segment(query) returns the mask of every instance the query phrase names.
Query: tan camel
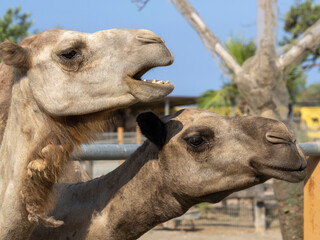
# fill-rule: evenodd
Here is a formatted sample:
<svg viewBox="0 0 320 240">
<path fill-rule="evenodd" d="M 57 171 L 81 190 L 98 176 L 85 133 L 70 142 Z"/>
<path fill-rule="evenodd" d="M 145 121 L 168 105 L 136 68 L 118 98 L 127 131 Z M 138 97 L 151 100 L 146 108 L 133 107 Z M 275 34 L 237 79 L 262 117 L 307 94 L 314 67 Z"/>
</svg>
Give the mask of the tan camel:
<svg viewBox="0 0 320 240">
<path fill-rule="evenodd" d="M 37 226 L 30 239 L 60 239 L 121 240 L 136 239 L 150 229 L 160 223 L 181 215 L 187 211 L 193 205 L 204 201 L 214 203 L 218 202 L 233 192 L 261 183 L 272 177 L 293 182 L 304 180 L 306 163 L 303 152 L 295 142 L 294 137 L 281 122 L 260 117 L 243 117 L 229 118 L 207 111 L 195 109 L 186 109 L 162 120 L 152 113 L 144 113 L 138 116 L 137 120 L 142 132 L 149 139 L 127 161 L 112 172 L 106 175 L 88 182 L 75 184 L 58 186 L 60 196 L 52 213 L 56 219 L 64 220 L 64 225 L 56 228 L 46 228 L 42 226 Z"/>
<path fill-rule="evenodd" d="M 127 106 L 139 101 L 152 101 L 164 97 L 172 91 L 174 87 L 172 83 L 161 81 L 140 81 L 143 74 L 153 67 L 170 65 L 173 60 L 172 54 L 166 47 L 163 40 L 150 31 L 134 29 L 112 29 L 91 34 L 62 30 L 50 30 L 27 38 L 19 45 L 7 41 L 0 45 L 0 57 L 3 62 L 0 67 L 0 84 L 4 85 L 1 91 L 6 91 L 7 96 L 0 97 L 1 105 L 0 125 L 5 125 L 0 156 L 0 239 L 25 239 L 29 236 L 39 219 L 45 226 L 58 226 L 63 223 L 46 215 L 51 206 L 53 185 L 65 167 L 68 158 L 74 147 L 87 142 L 97 133 L 104 130 L 106 123 L 105 118 L 111 119 L 110 114 L 112 110 Z"/>
</svg>

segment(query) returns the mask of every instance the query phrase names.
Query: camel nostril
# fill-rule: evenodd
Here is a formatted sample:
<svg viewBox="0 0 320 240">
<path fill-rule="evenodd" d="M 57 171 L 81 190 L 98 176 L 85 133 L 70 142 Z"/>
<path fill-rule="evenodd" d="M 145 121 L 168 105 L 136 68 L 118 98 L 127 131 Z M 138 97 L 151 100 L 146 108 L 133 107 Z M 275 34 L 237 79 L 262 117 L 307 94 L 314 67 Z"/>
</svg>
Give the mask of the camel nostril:
<svg viewBox="0 0 320 240">
<path fill-rule="evenodd" d="M 139 35 L 135 37 L 140 41 L 144 43 L 164 43 L 164 40 L 161 38 L 155 35 L 150 35 L 142 34 L 144 35 Z"/>
<path fill-rule="evenodd" d="M 265 136 L 268 142 L 275 144 L 286 144 L 293 143 L 296 141 L 293 139 L 287 134 L 279 132 L 267 132 Z"/>
</svg>

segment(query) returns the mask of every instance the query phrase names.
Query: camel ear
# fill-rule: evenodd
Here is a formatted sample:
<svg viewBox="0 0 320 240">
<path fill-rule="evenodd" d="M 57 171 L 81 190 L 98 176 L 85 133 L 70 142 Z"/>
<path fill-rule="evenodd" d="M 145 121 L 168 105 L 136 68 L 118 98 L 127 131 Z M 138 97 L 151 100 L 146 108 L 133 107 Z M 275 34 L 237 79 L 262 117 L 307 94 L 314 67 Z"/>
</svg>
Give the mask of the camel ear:
<svg viewBox="0 0 320 240">
<path fill-rule="evenodd" d="M 161 147 L 165 144 L 166 136 L 166 129 L 165 124 L 158 116 L 151 112 L 144 112 L 146 113 L 141 113 L 137 118 L 137 122 L 141 130 L 142 134 L 146 137 L 152 142 L 159 147 Z"/>
<path fill-rule="evenodd" d="M 26 71 L 31 67 L 31 63 L 29 54 L 27 50 L 19 45 L 11 42 L 10 41 L 6 41 L 0 44 L 0 57 L 5 64 L 8 65 L 12 66 L 18 69 Z"/>
</svg>

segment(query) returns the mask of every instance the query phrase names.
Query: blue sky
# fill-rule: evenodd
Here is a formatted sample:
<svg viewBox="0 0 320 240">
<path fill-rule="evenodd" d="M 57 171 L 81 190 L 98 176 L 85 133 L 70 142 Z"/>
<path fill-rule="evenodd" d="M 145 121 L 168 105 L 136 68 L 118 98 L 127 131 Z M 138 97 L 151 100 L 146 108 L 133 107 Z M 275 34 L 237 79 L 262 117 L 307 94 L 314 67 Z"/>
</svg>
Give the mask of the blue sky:
<svg viewBox="0 0 320 240">
<path fill-rule="evenodd" d="M 172 66 L 153 69 L 143 77 L 147 79 L 169 80 L 175 84 L 175 89 L 171 95 L 180 96 L 197 96 L 208 89 L 219 89 L 226 80 L 223 76 L 217 62 L 205 48 L 197 34 L 168 0 L 151 0 L 145 8 L 139 12 L 135 4 L 128 0 L 56 0 L 52 1 L 34 0 L 30 1 L 16 0 L 0 0 L 0 17 L 10 7 L 21 5 L 23 12 L 32 12 L 31 17 L 35 22 L 31 30 L 43 31 L 47 29 L 54 28 L 58 25 L 63 28 L 86 32 L 93 32 L 113 28 L 143 28 L 151 30 L 163 38 L 175 57 L 175 61 Z M 190 0 L 193 5 L 214 33 L 224 42 L 232 35 L 241 35 L 247 38 L 256 38 L 256 0 L 222 0 L 218 1 L 210 0 Z M 284 15 L 295 1 L 291 0 L 279 0 L 279 24 L 278 39 L 282 39 L 283 33 L 282 29 Z M 307 83 L 319 82 L 319 73 L 316 69 L 308 74 Z"/>
</svg>

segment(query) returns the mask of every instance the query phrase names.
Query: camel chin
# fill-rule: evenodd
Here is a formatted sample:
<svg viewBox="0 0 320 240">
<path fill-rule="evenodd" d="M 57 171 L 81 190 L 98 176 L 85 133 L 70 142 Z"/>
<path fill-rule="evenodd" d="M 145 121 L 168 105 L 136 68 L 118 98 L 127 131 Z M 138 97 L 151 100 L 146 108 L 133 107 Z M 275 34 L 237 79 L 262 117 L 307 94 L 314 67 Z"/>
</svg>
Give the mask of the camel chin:
<svg viewBox="0 0 320 240">
<path fill-rule="evenodd" d="M 305 170 L 299 170 L 295 171 L 283 171 L 279 172 L 279 176 L 275 176 L 277 175 L 275 173 L 273 177 L 282 180 L 290 182 L 295 183 L 299 182 L 305 179 L 306 175 L 306 174 Z"/>
<path fill-rule="evenodd" d="M 258 169 L 259 174 L 260 174 L 264 175 L 264 179 L 267 180 L 266 177 L 267 176 L 270 178 L 274 178 L 290 182 L 295 183 L 302 181 L 306 176 L 305 167 L 303 167 L 296 169 L 283 169 L 279 168 L 276 166 L 268 166 L 260 164 L 256 163 L 258 164 L 254 164 L 256 169 Z"/>
</svg>

